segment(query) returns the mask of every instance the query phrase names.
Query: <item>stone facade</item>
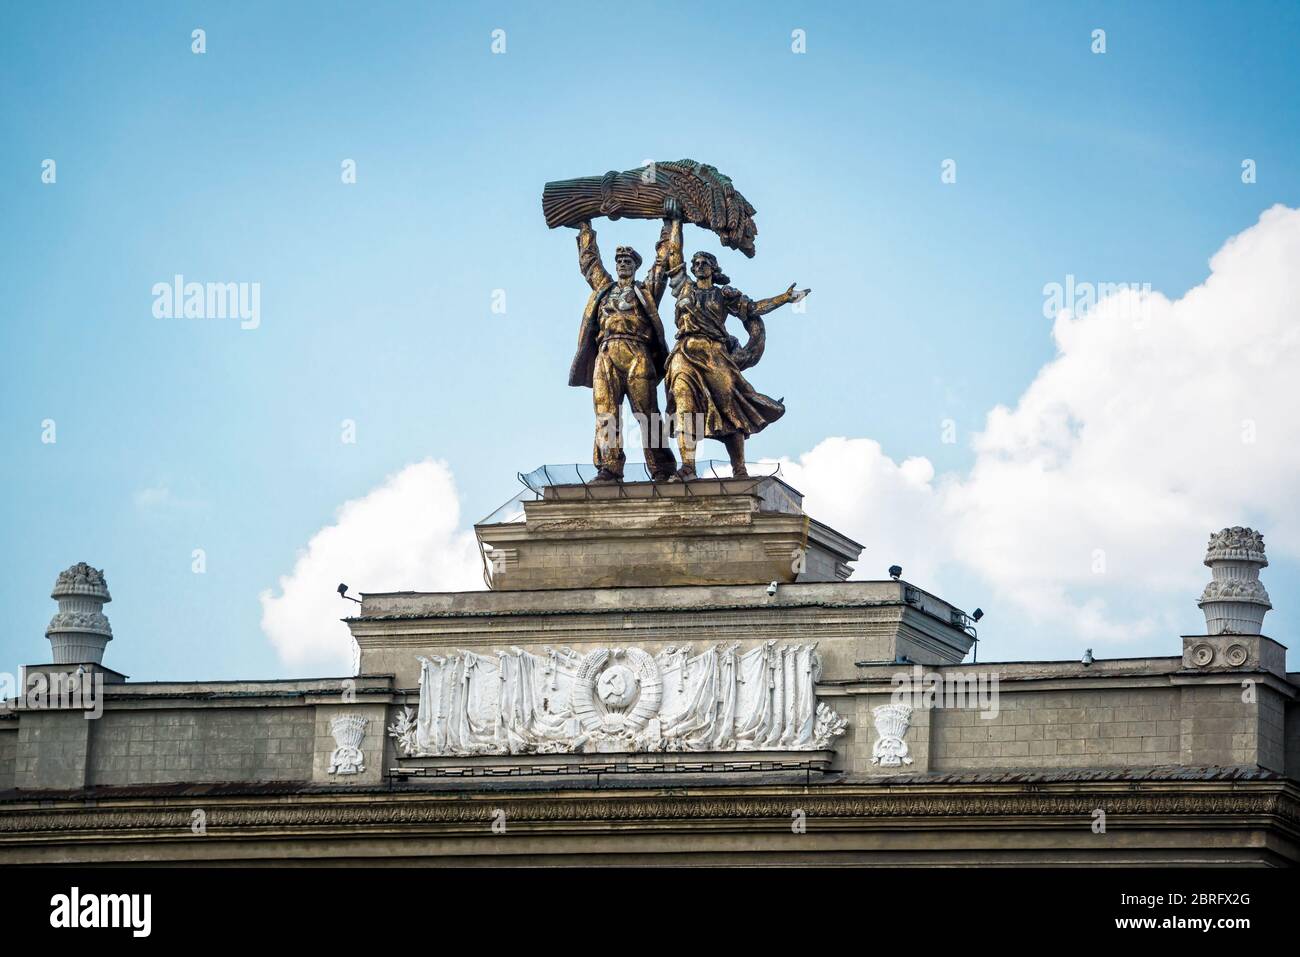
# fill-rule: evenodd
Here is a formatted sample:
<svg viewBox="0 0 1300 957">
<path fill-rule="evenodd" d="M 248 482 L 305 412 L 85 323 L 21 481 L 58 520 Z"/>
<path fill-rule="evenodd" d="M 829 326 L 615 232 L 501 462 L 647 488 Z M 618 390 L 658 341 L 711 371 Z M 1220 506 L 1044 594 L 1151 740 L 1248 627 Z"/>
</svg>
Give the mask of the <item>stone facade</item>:
<svg viewBox="0 0 1300 957">
<path fill-rule="evenodd" d="M 724 570 L 759 534 L 747 523 L 716 529 L 704 583 L 592 586 L 578 566 L 579 586 L 444 594 L 367 594 L 350 627 L 361 649 L 361 675 L 331 679 L 194 683 L 129 681 L 95 663 L 36 666 L 54 677 L 99 678 L 98 717 L 74 705 L 0 710 L 0 862 L 269 861 L 303 857 L 341 862 L 651 863 L 1298 863 L 1300 854 L 1300 675 L 1286 673 L 1283 646 L 1262 635 L 1230 632 L 1185 637 L 1164 657 L 1072 662 L 968 663 L 974 628 L 964 612 L 904 581 L 841 581 L 833 562 L 809 580 L 766 582 L 741 560 L 729 582 Z M 565 500 L 567 515 L 629 562 L 655 541 L 623 536 L 623 499 Z M 521 556 L 531 554 L 534 530 L 549 544 L 556 530 L 514 529 Z M 823 707 L 840 722 L 821 738 L 812 732 Z M 764 496 L 755 495 L 751 515 L 764 522 Z M 431 676 L 456 693 L 432 696 Z M 678 684 L 675 694 L 646 691 L 664 682 Z M 473 727 L 448 730 L 457 714 Z"/>
</svg>

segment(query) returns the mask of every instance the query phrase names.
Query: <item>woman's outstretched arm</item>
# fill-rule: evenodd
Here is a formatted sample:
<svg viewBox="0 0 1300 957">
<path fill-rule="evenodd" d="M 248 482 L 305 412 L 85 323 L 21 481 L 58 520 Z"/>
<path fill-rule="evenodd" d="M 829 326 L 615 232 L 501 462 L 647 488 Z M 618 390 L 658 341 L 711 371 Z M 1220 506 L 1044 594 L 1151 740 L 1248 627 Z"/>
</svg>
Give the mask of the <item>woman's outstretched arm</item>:
<svg viewBox="0 0 1300 957">
<path fill-rule="evenodd" d="M 800 301 L 810 293 L 811 289 L 796 290 L 793 282 L 786 291 L 770 298 L 753 302 L 750 311 L 755 315 L 762 316 L 786 304 Z"/>
</svg>

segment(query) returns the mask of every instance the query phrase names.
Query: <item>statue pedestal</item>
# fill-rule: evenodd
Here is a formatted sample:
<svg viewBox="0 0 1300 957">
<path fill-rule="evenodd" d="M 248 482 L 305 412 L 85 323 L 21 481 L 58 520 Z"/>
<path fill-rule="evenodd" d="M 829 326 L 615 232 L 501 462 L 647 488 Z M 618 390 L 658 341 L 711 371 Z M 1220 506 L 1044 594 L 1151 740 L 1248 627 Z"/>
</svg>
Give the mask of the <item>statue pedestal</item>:
<svg viewBox="0 0 1300 957">
<path fill-rule="evenodd" d="M 545 487 L 541 499 L 524 503 L 524 521 L 478 525 L 475 529 L 484 554 L 493 591 L 646 586 L 755 584 L 842 581 L 848 578 L 863 546 L 804 514 L 801 494 L 778 478 L 769 476 L 747 479 L 705 479 L 684 483 L 656 484 L 647 482 L 597 485 L 560 485 Z"/>
</svg>

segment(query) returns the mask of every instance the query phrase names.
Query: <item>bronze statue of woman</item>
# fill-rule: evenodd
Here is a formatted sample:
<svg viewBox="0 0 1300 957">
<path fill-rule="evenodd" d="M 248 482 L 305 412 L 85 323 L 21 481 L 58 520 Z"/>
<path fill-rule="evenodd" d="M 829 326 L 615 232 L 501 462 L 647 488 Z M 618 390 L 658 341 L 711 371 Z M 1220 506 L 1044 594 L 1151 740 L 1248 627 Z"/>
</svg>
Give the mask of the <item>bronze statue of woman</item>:
<svg viewBox="0 0 1300 957">
<path fill-rule="evenodd" d="M 696 447 L 701 438 L 719 439 L 726 446 L 734 477 L 747 477 L 744 455 L 744 440 L 784 415 L 784 404 L 756 391 L 740 372 L 758 362 L 766 339 L 762 316 L 784 304 L 801 301 L 811 290 L 796 290 L 793 283 L 783 294 L 755 302 L 730 285 L 713 254 L 700 251 L 690 260 L 693 279 L 688 277 L 682 255 L 682 224 L 680 218 L 673 219 L 667 240 L 668 283 L 676 298 L 676 344 L 668 358 L 665 377 L 668 420 L 678 439 L 682 464 L 673 478 L 683 481 L 695 478 Z M 728 316 L 739 318 L 751 336 L 744 347 L 725 330 Z"/>
</svg>

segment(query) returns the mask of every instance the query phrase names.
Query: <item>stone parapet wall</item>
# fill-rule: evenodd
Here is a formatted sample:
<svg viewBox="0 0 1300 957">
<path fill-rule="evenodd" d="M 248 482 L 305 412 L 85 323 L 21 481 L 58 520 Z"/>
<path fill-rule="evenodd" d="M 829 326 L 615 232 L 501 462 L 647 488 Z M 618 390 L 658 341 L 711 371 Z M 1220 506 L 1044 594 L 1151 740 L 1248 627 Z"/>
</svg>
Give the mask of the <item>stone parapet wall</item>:
<svg viewBox="0 0 1300 957">
<path fill-rule="evenodd" d="M 1298 772 L 1295 760 L 1288 761 L 1288 720 L 1294 726 L 1299 688 L 1284 675 L 1247 666 L 1235 671 L 1187 666 L 1185 658 L 1145 659 L 1092 662 L 1002 663 L 950 666 L 885 665 L 862 669 L 861 679 L 828 689 L 830 703 L 844 711 L 846 699 L 853 702 L 852 748 L 845 753 L 844 770 L 856 775 L 879 776 L 902 773 L 972 771 L 1000 769 L 1139 768 L 1159 766 L 1256 766 L 1282 774 Z M 877 710 L 895 701 L 913 705 L 907 735 L 910 763 L 887 768 L 872 760 Z M 952 695 L 964 692 L 969 706 L 952 706 Z M 1275 645 L 1266 638 L 1235 639 Z M 1253 651 L 1252 663 L 1261 660 L 1260 650 Z M 976 701 L 976 691 L 992 699 Z M 1262 649 L 1267 660 L 1273 651 Z"/>
<path fill-rule="evenodd" d="M 341 780 L 370 785 L 379 781 L 386 763 L 383 729 L 391 698 L 391 681 L 386 676 L 295 681 L 148 683 L 112 686 L 102 701 L 102 715 L 89 718 L 78 709 L 10 711 L 0 723 L 0 785 L 25 791 L 197 783 L 300 782 Z M 336 748 L 331 723 L 335 717 L 357 713 L 366 721 L 361 772 L 330 772 L 331 758 Z"/>
<path fill-rule="evenodd" d="M 819 699 L 848 721 L 848 730 L 828 748 L 829 773 L 854 780 L 991 771 L 1037 772 L 1070 769 L 1133 771 L 1158 767 L 1253 767 L 1300 779 L 1300 709 L 1294 677 L 1259 668 L 1274 657 L 1264 638 L 1233 638 L 1257 643 L 1246 666 L 1235 671 L 1213 664 L 1189 668 L 1187 656 L 1102 661 L 933 665 L 857 665 L 852 678 L 825 678 L 816 688 Z M 91 721 L 75 710 L 9 712 L 0 722 L 0 786 L 26 791 L 200 783 L 296 782 L 374 787 L 404 763 L 386 730 L 403 710 L 419 705 L 417 682 L 385 675 L 303 681 L 121 684 L 106 688 L 103 716 Z M 900 680 L 921 681 L 929 677 L 966 681 L 967 701 L 912 708 L 891 751 L 883 750 L 879 710 L 898 698 Z M 338 720 L 361 729 L 355 766 L 338 762 Z M 519 761 L 505 755 L 478 759 L 479 763 Z M 765 751 L 737 753 L 736 758 L 760 759 Z M 993 700 L 979 698 L 996 678 Z"/>
<path fill-rule="evenodd" d="M 310 779 L 314 744 L 312 709 L 304 707 L 263 707 L 190 709 L 136 709 L 108 712 L 95 724 L 92 757 L 87 778 L 91 785 L 131 785 L 154 783 L 245 781 L 301 781 Z"/>
</svg>

